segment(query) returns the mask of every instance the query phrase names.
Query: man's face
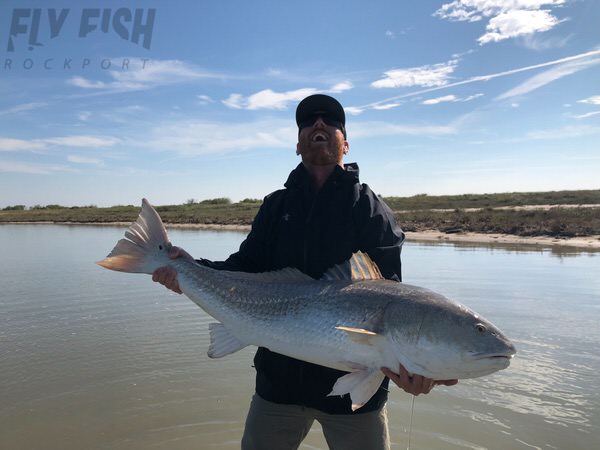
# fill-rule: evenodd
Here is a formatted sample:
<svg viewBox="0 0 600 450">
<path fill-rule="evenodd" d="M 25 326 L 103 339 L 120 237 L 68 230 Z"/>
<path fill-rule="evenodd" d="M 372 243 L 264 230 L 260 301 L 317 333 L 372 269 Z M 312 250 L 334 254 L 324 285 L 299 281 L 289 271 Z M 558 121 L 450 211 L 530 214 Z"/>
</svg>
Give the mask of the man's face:
<svg viewBox="0 0 600 450">
<path fill-rule="evenodd" d="M 344 156 L 348 151 L 349 146 L 341 130 L 334 125 L 328 125 L 321 116 L 316 116 L 313 124 L 304 126 L 300 129 L 296 153 L 301 156 L 304 163 L 317 166 L 334 164 L 341 165 Z"/>
</svg>

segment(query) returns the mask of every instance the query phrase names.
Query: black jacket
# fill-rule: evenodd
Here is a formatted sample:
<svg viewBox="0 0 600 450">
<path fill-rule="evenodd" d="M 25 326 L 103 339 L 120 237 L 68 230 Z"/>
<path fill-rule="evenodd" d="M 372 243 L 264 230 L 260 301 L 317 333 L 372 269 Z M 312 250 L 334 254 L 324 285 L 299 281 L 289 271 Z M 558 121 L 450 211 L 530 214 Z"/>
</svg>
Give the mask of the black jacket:
<svg viewBox="0 0 600 450">
<path fill-rule="evenodd" d="M 401 268 L 400 255 L 404 234 L 393 218 L 392 212 L 382 200 L 376 196 L 366 184 L 359 184 L 357 164 L 346 165 L 344 169 L 337 167 L 321 189 L 315 194 L 310 176 L 301 163 L 289 176 L 284 189 L 276 191 L 266 197 L 252 224 L 252 229 L 237 251 L 224 262 L 198 261 L 217 269 L 251 272 L 263 272 L 288 267 L 295 267 L 316 279 L 320 278 L 328 268 L 345 261 L 357 250 L 366 251 L 377 265 L 385 278 L 401 281 Z M 260 347 L 257 352 L 254 361 L 257 373 L 256 392 L 264 399 L 278 403 L 301 405 L 334 414 L 351 414 L 350 395 L 327 397 L 337 379 L 346 373 L 284 356 Z M 387 399 L 387 378 L 377 394 L 356 413 L 372 411 L 381 407 Z"/>
</svg>

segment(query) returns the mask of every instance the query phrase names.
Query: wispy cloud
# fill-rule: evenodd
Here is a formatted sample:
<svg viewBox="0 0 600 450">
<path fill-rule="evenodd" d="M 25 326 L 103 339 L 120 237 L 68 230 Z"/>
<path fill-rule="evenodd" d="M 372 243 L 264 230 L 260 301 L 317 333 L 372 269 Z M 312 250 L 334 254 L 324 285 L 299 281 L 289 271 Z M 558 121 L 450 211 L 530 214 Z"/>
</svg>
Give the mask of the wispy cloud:
<svg viewBox="0 0 600 450">
<path fill-rule="evenodd" d="M 42 108 L 48 106 L 48 103 L 44 102 L 30 102 L 28 103 L 16 105 L 12 107 L 5 110 L 0 110 L 0 115 L 6 115 L 17 114 L 34 110 Z"/>
<path fill-rule="evenodd" d="M 150 89 L 158 86 L 174 84 L 203 79 L 223 79 L 228 78 L 224 74 L 205 71 L 194 65 L 180 60 L 147 60 L 130 58 L 130 67 L 124 70 L 108 70 L 109 81 L 93 80 L 80 76 L 74 76 L 68 80 L 68 84 L 90 91 L 113 93 Z"/>
<path fill-rule="evenodd" d="M 598 64 L 600 64 L 600 56 L 598 51 L 588 57 L 576 59 L 570 59 L 566 58 L 562 61 L 557 63 L 557 66 L 543 72 L 535 75 L 522 83 L 497 97 L 500 100 L 525 94 L 542 87 L 561 78 L 568 76 Z"/>
<path fill-rule="evenodd" d="M 366 109 L 373 109 L 406 98 L 453 87 L 475 83 L 513 75 L 542 68 L 572 63 L 577 70 L 581 70 L 600 63 L 600 51 L 599 49 L 543 63 L 527 66 L 490 74 L 471 77 L 467 79 L 415 91 L 391 97 L 375 102 L 361 106 L 351 106 L 357 111 L 363 111 Z M 545 84 L 540 82 L 532 84 L 528 87 L 532 90 Z M 564 75 L 576 72 L 568 70 L 560 72 Z M 500 97 L 505 99 L 508 93 Z M 519 91 L 524 94 L 524 88 Z"/>
<path fill-rule="evenodd" d="M 595 111 L 591 112 L 578 115 L 573 115 L 572 117 L 576 119 L 584 119 L 595 116 L 600 114 L 600 111 Z"/>
<path fill-rule="evenodd" d="M 110 147 L 120 142 L 119 138 L 105 136 L 83 135 L 71 135 L 73 136 L 56 137 L 43 139 L 42 142 L 49 144 L 68 147 L 95 148 Z"/>
<path fill-rule="evenodd" d="M 206 95 L 197 95 L 196 97 L 198 101 L 198 104 L 203 105 L 203 106 L 208 105 L 214 103 L 214 101 L 210 96 Z"/>
<path fill-rule="evenodd" d="M 582 125 L 578 126 L 568 126 L 556 129 L 546 130 L 535 130 L 526 134 L 525 138 L 529 140 L 548 140 L 571 139 L 586 136 L 600 134 L 600 126 L 586 125 Z"/>
<path fill-rule="evenodd" d="M 0 137 L 0 151 L 14 152 L 25 151 L 39 150 L 44 148 L 46 145 L 38 140 L 27 140 L 8 138 L 4 138 Z"/>
<path fill-rule="evenodd" d="M 78 155 L 70 155 L 67 157 L 67 161 L 77 164 L 83 164 L 90 165 L 101 166 L 103 165 L 103 161 L 99 159 L 95 158 L 91 158 Z"/>
<path fill-rule="evenodd" d="M 375 88 L 387 88 L 410 87 L 414 86 L 431 87 L 443 86 L 449 83 L 451 74 L 454 72 L 455 68 L 458 63 L 458 59 L 453 59 L 448 62 L 405 69 L 395 69 L 384 72 L 384 78 L 372 82 L 371 86 Z"/>
<path fill-rule="evenodd" d="M 352 139 L 370 138 L 388 136 L 404 136 L 408 135 L 415 136 L 426 136 L 433 137 L 453 135 L 457 133 L 458 129 L 451 125 L 400 125 L 392 123 L 375 121 L 368 121 L 366 122 L 358 122 L 353 124 L 351 130 Z"/>
<path fill-rule="evenodd" d="M 600 106 L 600 95 L 594 95 L 577 101 L 577 103 L 583 104 L 585 105 Z M 581 114 L 570 116 L 578 120 L 585 119 L 595 116 L 600 114 L 600 110 L 595 110 L 597 111 L 593 111 Z"/>
<path fill-rule="evenodd" d="M 478 41 L 480 45 L 521 36 L 530 36 L 534 34 L 550 30 L 561 22 L 551 12 L 551 8 L 565 5 L 566 0 L 455 0 L 441 6 L 433 15 L 446 20 L 475 22 L 487 19 L 486 33 L 479 37 Z"/>
<path fill-rule="evenodd" d="M 120 142 L 120 139 L 108 136 L 80 135 L 72 135 L 70 136 L 44 138 L 39 138 L 27 140 L 10 138 L 4 138 L 0 137 L 0 151 L 10 152 L 31 151 L 40 151 L 46 149 L 50 146 L 86 148 L 102 148 L 114 146 Z"/>
<path fill-rule="evenodd" d="M 62 165 L 47 164 L 34 164 L 22 162 L 4 161 L 0 159 L 0 172 L 41 175 L 46 175 L 61 172 L 76 172 L 76 170 Z"/>
<path fill-rule="evenodd" d="M 277 148 L 289 149 L 297 136 L 297 128 L 288 120 L 272 118 L 274 119 L 253 122 L 237 123 L 207 122 L 199 120 L 192 120 L 162 123 L 154 126 L 152 132 L 148 133 L 135 140 L 137 146 L 159 152 L 165 152 L 174 153 L 178 156 L 194 156 L 246 151 L 254 149 Z"/>
</svg>

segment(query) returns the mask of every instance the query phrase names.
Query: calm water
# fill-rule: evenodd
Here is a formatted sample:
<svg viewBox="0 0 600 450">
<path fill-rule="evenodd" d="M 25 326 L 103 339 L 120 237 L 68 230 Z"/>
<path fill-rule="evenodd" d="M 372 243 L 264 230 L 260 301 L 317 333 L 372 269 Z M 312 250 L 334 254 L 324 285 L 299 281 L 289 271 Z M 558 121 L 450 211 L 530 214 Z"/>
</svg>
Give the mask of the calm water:
<svg viewBox="0 0 600 450">
<path fill-rule="evenodd" d="M 246 410 L 253 389 L 252 348 L 216 361 L 207 358 L 208 341 L 207 324 L 212 320 L 190 301 L 151 282 L 148 276 L 116 273 L 99 268 L 93 262 L 104 257 L 122 235 L 124 228 L 40 225 L 2 225 L 0 235 L 0 449 L 238 449 Z M 419 244 L 410 242 L 404 249 L 404 281 L 433 288 L 472 307 L 500 327 L 516 343 L 519 353 L 509 369 L 488 377 L 460 382 L 459 386 L 439 388 L 415 401 L 411 449 L 600 449 L 600 253 L 556 253 L 549 249 Z M 177 230 L 170 232 L 172 241 L 198 256 L 221 259 L 236 249 L 244 235 L 239 233 Z M 411 397 L 394 388 L 388 404 L 393 448 L 406 449 Z M 315 424 L 302 449 L 326 448 L 319 428 Z"/>
</svg>

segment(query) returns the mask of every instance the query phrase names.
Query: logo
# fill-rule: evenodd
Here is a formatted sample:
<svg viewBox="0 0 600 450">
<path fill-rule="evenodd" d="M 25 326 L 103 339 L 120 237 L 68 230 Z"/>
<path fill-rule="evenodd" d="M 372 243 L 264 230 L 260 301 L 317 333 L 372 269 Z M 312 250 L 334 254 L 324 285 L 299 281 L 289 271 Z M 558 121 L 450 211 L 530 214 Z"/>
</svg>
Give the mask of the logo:
<svg viewBox="0 0 600 450">
<path fill-rule="evenodd" d="M 26 41 L 28 50 L 33 51 L 37 48 L 44 46 L 47 41 L 58 38 L 67 33 L 64 25 L 68 22 L 76 22 L 76 27 L 69 27 L 70 31 L 77 28 L 78 32 L 73 37 L 84 39 L 93 33 L 115 34 L 121 38 L 149 50 L 151 46 L 154 23 L 156 15 L 156 9 L 152 8 L 147 9 L 139 8 L 133 10 L 128 8 L 119 8 L 114 10 L 109 8 L 84 8 L 79 15 L 69 8 L 58 9 L 52 8 L 47 9 L 37 8 L 15 8 L 12 12 L 11 22 L 7 45 L 7 52 L 15 52 L 21 42 Z"/>
</svg>

